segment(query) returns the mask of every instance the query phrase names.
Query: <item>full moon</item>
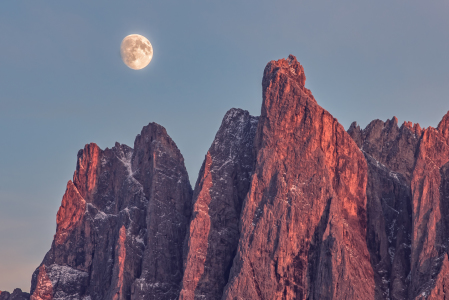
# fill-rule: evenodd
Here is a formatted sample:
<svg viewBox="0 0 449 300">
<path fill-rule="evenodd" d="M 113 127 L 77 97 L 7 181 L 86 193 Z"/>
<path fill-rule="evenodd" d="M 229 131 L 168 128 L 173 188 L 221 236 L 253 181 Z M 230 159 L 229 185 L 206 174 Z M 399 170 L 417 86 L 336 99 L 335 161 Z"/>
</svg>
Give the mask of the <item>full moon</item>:
<svg viewBox="0 0 449 300">
<path fill-rule="evenodd" d="M 125 37 L 122 41 L 120 51 L 123 62 L 130 68 L 135 70 L 139 70 L 145 68 L 150 62 L 153 56 L 153 48 L 151 44 L 148 39 L 141 35 L 136 34 L 132 34 Z"/>
</svg>

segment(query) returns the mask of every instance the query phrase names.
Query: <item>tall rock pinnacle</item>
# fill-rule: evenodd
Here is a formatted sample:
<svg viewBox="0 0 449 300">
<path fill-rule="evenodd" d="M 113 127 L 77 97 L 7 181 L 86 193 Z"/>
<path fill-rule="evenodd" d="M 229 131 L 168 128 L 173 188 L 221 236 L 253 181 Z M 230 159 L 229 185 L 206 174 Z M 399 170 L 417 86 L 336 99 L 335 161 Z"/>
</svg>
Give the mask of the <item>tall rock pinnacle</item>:
<svg viewBox="0 0 449 300">
<path fill-rule="evenodd" d="M 292 55 L 288 60 L 271 61 L 265 68 L 263 82 L 263 104 L 256 137 L 255 148 L 257 159 L 249 193 L 245 199 L 241 223 L 241 235 L 237 253 L 223 299 L 373 299 L 374 285 L 368 250 L 365 243 L 366 229 L 366 199 L 367 165 L 362 153 L 341 125 L 326 111 L 319 106 L 305 86 L 305 76 L 302 67 Z"/>
<path fill-rule="evenodd" d="M 33 275 L 31 291 L 31 300 L 52 299 L 174 299 L 178 295 L 182 278 L 182 246 L 190 217 L 191 189 L 183 158 L 181 154 L 162 126 L 152 123 L 145 127 L 135 141 L 134 149 L 117 143 L 112 149 L 101 150 L 96 144 L 90 144 L 78 153 L 77 167 L 73 177 L 73 181 L 69 181 L 57 217 L 57 230 L 52 246 L 39 267 Z"/>
<path fill-rule="evenodd" d="M 253 147 L 254 139 L 258 118 L 250 116 L 248 112 L 240 109 L 232 109 L 227 112 L 203 163 L 194 192 L 193 201 L 194 205 L 186 249 L 184 279 L 180 299 L 221 299 L 224 286 L 227 282 L 240 235 L 239 230 L 240 217 L 243 201 L 248 191 L 254 162 Z"/>
</svg>

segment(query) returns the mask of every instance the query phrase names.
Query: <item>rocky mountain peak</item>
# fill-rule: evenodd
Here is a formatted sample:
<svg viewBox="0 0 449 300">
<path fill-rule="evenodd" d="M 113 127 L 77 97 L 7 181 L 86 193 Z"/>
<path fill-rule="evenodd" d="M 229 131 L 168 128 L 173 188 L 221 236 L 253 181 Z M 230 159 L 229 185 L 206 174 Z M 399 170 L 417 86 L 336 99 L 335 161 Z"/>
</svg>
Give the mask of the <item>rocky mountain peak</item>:
<svg viewBox="0 0 449 300">
<path fill-rule="evenodd" d="M 270 77 L 275 75 L 279 73 L 285 75 L 296 82 L 301 86 L 305 85 L 306 78 L 303 67 L 297 60 L 295 56 L 289 55 L 288 59 L 282 59 L 275 61 L 270 61 L 267 65 L 264 72 L 264 77 Z"/>
<path fill-rule="evenodd" d="M 263 75 L 263 100 L 260 117 L 250 115 L 248 111 L 232 108 L 226 113 L 201 167 L 193 192 L 181 153 L 162 125 L 150 122 L 136 137 L 133 148 L 118 143 L 104 151 L 92 142 L 78 152 L 76 171 L 68 184 L 57 215 L 57 230 L 50 250 L 32 277 L 31 300 L 81 299 L 152 300 L 311 299 L 383 299 L 387 300 L 426 299 L 448 299 L 449 283 L 449 111 L 437 127 L 422 129 L 418 123 L 405 122 L 399 127 L 397 118 L 372 121 L 363 129 L 354 121 L 347 132 L 331 114 L 319 105 L 305 85 L 306 78 L 303 66 L 291 55 L 286 59 L 268 62 Z M 17 290 L 12 294 L 0 291 L 0 300 L 27 300 L 30 295 Z"/>
<path fill-rule="evenodd" d="M 422 133 L 423 129 L 421 127 L 419 123 L 415 123 L 408 121 L 409 122 L 405 121 L 404 122 L 401 127 L 401 129 L 404 128 L 406 128 L 411 132 L 417 137 L 420 137 Z"/>
<path fill-rule="evenodd" d="M 348 130 L 348 132 L 355 142 L 360 149 L 362 147 L 363 139 L 363 134 L 362 130 L 355 120 L 354 122 L 352 122 Z"/>
<path fill-rule="evenodd" d="M 248 111 L 233 108 L 227 112 L 211 146 L 208 151 L 200 171 L 193 196 L 193 210 L 190 228 L 185 247 L 185 271 L 179 300 L 207 299 L 221 299 L 224 287 L 227 282 L 239 239 L 240 216 L 243 203 L 249 188 L 254 161 L 253 143 L 258 121 L 258 117 L 251 116 Z"/>
<path fill-rule="evenodd" d="M 32 277 L 31 300 L 52 299 L 140 299 L 174 299 L 178 296 L 182 277 L 182 246 L 190 217 L 190 212 L 192 192 L 182 155 L 163 127 L 153 122 L 142 129 L 141 134 L 136 137 L 133 148 L 117 143 L 110 149 L 103 150 L 93 143 L 87 145 L 78 152 L 76 170 L 72 181 L 68 183 L 57 217 L 57 230 L 53 244 L 43 261 Z"/>
<path fill-rule="evenodd" d="M 283 90 L 287 93 L 291 88 L 303 90 L 310 98 L 314 100 L 314 99 L 310 91 L 305 86 L 306 78 L 303 67 L 297 60 L 295 56 L 289 55 L 288 59 L 282 59 L 275 61 L 270 61 L 265 68 L 264 72 L 263 81 L 262 83 L 264 92 L 271 87 L 277 85 Z"/>
<path fill-rule="evenodd" d="M 310 92 L 304 87 L 305 77 L 303 69 L 294 57 L 290 55 L 289 59 L 270 62 L 265 69 L 263 81 L 263 104 L 256 135 L 255 146 L 256 160 L 249 190 L 241 214 L 241 232 L 238 249 L 222 299 L 372 299 L 373 291 L 372 269 L 370 265 L 368 250 L 365 243 L 366 231 L 366 195 L 367 165 L 362 153 L 344 129 L 332 115 L 317 104 Z"/>
<path fill-rule="evenodd" d="M 385 125 L 388 127 L 396 127 L 398 130 L 398 118 L 395 116 L 391 117 L 393 118 L 387 120 Z"/>
<path fill-rule="evenodd" d="M 441 133 L 448 141 L 449 143 L 449 110 L 443 118 L 438 125 L 437 129 L 441 132 Z"/>
</svg>

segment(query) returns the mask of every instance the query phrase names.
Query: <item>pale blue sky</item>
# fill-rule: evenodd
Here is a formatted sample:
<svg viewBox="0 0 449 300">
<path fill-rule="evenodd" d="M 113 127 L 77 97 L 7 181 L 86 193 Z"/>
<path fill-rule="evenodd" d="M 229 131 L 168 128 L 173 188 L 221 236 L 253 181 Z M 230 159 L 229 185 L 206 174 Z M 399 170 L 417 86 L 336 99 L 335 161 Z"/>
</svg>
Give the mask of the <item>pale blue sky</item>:
<svg viewBox="0 0 449 300">
<path fill-rule="evenodd" d="M 267 61 L 295 55 L 304 67 L 307 78 L 306 86 L 311 89 L 318 103 L 339 119 L 346 129 L 354 119 L 364 126 L 373 119 L 386 119 L 396 115 L 401 123 L 406 120 L 418 122 L 423 126 L 435 126 L 449 109 L 449 2 L 441 0 L 431 1 L 297 1 L 84 1 L 1 1 L 0 6 L 0 234 L 0 290 L 11 290 L 16 286 L 28 291 L 33 270 L 37 267 L 50 247 L 56 224 L 56 215 L 65 187 L 75 168 L 77 151 L 87 143 L 94 142 L 103 148 L 113 146 L 116 141 L 132 146 L 135 137 L 144 125 L 154 121 L 164 126 L 183 153 L 191 181 L 195 182 L 200 166 L 226 111 L 232 107 L 247 109 L 254 115 L 260 114 L 262 73 Z M 119 51 L 121 40 L 131 33 L 142 34 L 150 40 L 154 48 L 154 57 L 149 66 L 140 72 L 129 69 L 121 62 Z"/>
</svg>

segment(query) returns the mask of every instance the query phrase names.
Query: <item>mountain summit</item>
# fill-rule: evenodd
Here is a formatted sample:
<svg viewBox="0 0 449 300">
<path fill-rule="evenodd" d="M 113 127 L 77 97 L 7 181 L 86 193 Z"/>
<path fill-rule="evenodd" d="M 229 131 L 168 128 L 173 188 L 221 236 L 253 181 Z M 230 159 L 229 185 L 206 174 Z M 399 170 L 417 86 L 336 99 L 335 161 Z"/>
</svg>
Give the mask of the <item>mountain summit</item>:
<svg viewBox="0 0 449 300">
<path fill-rule="evenodd" d="M 397 117 L 386 121 L 374 120 L 363 130 L 354 122 L 347 132 L 331 114 L 320 106 L 305 85 L 306 79 L 303 67 L 291 54 L 287 59 L 269 62 L 265 68 L 262 83 L 263 100 L 260 117 L 256 117 L 241 109 L 228 110 L 206 155 L 193 191 L 179 150 L 162 126 L 150 122 L 136 138 L 133 148 L 117 143 L 113 148 L 102 150 L 95 144 L 86 145 L 78 154 L 76 171 L 67 188 L 57 215 L 57 230 L 50 250 L 32 276 L 31 300 L 74 299 L 90 300 L 155 299 L 218 299 L 449 299 L 449 112 L 436 128 L 424 128 L 407 121 L 399 127 Z M 9 293 L 0 293 L 0 299 L 11 299 Z"/>
</svg>

